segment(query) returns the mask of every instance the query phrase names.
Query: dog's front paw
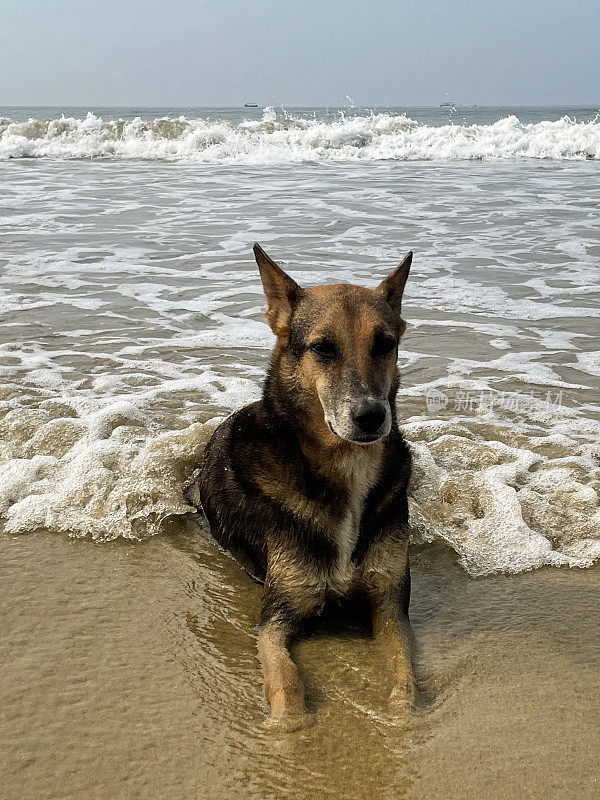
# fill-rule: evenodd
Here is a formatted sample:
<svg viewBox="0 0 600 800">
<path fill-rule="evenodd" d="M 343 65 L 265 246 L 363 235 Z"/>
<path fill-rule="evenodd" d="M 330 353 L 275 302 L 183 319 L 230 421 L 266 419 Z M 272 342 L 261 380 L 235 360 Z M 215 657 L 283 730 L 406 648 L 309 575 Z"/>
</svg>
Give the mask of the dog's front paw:
<svg viewBox="0 0 600 800">
<path fill-rule="evenodd" d="M 314 715 L 305 711 L 299 712 L 288 712 L 278 715 L 271 714 L 265 721 L 264 725 L 267 730 L 277 733 L 287 733 L 304 729 L 312 725 L 314 721 Z"/>
<path fill-rule="evenodd" d="M 270 715 L 265 722 L 265 726 L 269 729 L 285 732 L 297 730 L 308 726 L 312 720 L 311 715 L 307 713 L 304 703 L 304 691 L 301 683 L 297 681 L 295 685 L 274 691 L 268 691 L 268 699 L 270 707 Z"/>
<path fill-rule="evenodd" d="M 418 687 L 414 676 L 410 675 L 398 681 L 393 688 L 389 698 L 389 704 L 396 709 L 407 709 L 412 710 L 418 705 Z"/>
</svg>

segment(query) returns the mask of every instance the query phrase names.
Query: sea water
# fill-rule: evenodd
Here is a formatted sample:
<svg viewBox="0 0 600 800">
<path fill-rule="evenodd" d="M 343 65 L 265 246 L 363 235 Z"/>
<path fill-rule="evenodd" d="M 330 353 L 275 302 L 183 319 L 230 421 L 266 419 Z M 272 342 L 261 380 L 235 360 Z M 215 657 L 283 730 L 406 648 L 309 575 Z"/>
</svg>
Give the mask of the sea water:
<svg viewBox="0 0 600 800">
<path fill-rule="evenodd" d="M 415 459 L 410 499 L 414 539 L 450 543 L 469 573 L 517 572 L 545 565 L 589 566 L 600 554 L 600 405 L 599 300 L 600 122 L 595 109 L 28 109 L 0 108 L 0 512 L 5 531 L 15 534 L 41 529 L 102 541 L 160 536 L 168 519 L 191 513 L 183 493 L 197 469 L 205 442 L 220 418 L 259 396 L 274 339 L 263 318 L 265 303 L 250 246 L 256 240 L 302 285 L 347 281 L 373 287 L 412 249 L 415 255 L 402 309 L 408 325 L 401 347 L 398 417 Z"/>
</svg>

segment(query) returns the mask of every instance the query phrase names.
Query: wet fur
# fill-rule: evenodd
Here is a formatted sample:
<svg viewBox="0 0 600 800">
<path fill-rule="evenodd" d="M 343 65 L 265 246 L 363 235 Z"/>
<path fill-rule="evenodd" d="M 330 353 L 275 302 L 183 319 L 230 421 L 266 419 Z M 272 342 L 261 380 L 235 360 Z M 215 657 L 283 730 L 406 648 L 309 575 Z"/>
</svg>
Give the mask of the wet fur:
<svg viewBox="0 0 600 800">
<path fill-rule="evenodd" d="M 390 359 L 374 359 L 362 343 L 383 327 L 399 338 L 405 325 L 385 294 L 347 285 L 309 289 L 300 297 L 292 284 L 272 288 L 262 275 L 270 305 L 266 316 L 278 337 L 261 400 L 237 411 L 217 428 L 207 446 L 199 482 L 201 503 L 213 536 L 255 578 L 265 583 L 260 618 L 259 649 L 272 721 L 297 720 L 303 713 L 303 688 L 287 647 L 302 621 L 319 613 L 328 598 L 361 594 L 372 604 L 374 633 L 390 639 L 397 670 L 394 692 L 404 700 L 414 700 L 415 685 L 412 670 L 411 634 L 408 619 L 410 580 L 408 560 L 408 512 L 406 488 L 410 474 L 410 453 L 397 427 L 395 404 L 398 381 L 395 352 Z M 322 393 L 329 398 L 342 384 L 342 395 L 328 402 L 343 403 L 356 384 L 372 394 L 384 389 L 391 411 L 390 433 L 371 444 L 361 445 L 341 438 L 325 423 Z M 331 325 L 343 351 L 348 354 L 337 375 L 332 365 L 322 365 L 308 354 L 311 337 Z"/>
</svg>

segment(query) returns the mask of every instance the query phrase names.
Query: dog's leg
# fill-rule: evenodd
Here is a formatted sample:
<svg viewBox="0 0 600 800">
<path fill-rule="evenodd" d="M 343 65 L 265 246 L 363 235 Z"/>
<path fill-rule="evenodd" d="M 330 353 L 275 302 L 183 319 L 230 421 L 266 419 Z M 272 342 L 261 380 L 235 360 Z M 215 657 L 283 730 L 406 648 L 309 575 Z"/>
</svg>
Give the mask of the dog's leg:
<svg viewBox="0 0 600 800">
<path fill-rule="evenodd" d="M 373 620 L 373 633 L 376 640 L 382 644 L 393 661 L 394 669 L 394 683 L 390 696 L 390 701 L 395 704 L 401 704 L 414 705 L 417 699 L 417 686 L 414 668 L 415 640 L 408 616 L 401 607 L 397 591 L 390 591 L 372 598 Z"/>
<path fill-rule="evenodd" d="M 258 638 L 258 652 L 263 672 L 266 698 L 270 708 L 270 715 L 267 725 L 290 728 L 303 724 L 305 715 L 304 696 L 304 689 L 297 667 L 291 657 L 289 650 L 289 642 L 294 631 L 291 625 L 272 620 L 261 628 Z"/>
<path fill-rule="evenodd" d="M 394 683 L 389 700 L 395 704 L 415 705 L 418 690 L 414 667 L 415 657 L 415 638 L 410 624 L 408 612 L 410 599 L 410 571 L 408 561 L 408 541 L 391 536 L 377 544 L 367 556 L 363 575 L 364 587 L 370 600 L 372 609 L 373 633 L 375 640 L 383 645 L 394 665 Z"/>
<path fill-rule="evenodd" d="M 262 599 L 261 621 L 258 639 L 258 652 L 264 676 L 266 698 L 270 707 L 270 716 L 266 725 L 290 730 L 304 725 L 308 720 L 304 703 L 304 689 L 297 667 L 290 654 L 289 645 L 301 622 L 318 612 L 324 604 L 324 586 L 320 586 L 316 577 L 311 575 L 311 568 L 295 559 L 289 559 L 280 553 L 271 557 Z"/>
</svg>

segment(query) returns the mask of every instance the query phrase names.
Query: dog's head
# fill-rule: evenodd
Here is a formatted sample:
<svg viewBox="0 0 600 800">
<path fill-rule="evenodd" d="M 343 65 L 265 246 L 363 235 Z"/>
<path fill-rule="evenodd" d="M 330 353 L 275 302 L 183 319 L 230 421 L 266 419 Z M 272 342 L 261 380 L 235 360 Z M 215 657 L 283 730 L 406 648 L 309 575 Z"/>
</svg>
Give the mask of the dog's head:
<svg viewBox="0 0 600 800">
<path fill-rule="evenodd" d="M 353 443 L 368 444 L 387 436 L 392 426 L 392 403 L 397 387 L 397 357 L 399 340 L 406 326 L 400 315 L 402 295 L 412 260 L 412 252 L 408 253 L 400 265 L 374 290 L 347 284 L 320 286 L 303 289 L 289 276 L 256 243 L 254 250 L 268 304 L 265 318 L 278 339 L 276 354 L 277 377 L 288 387 L 289 394 L 300 395 L 302 410 L 323 438 L 337 437 Z"/>
</svg>

